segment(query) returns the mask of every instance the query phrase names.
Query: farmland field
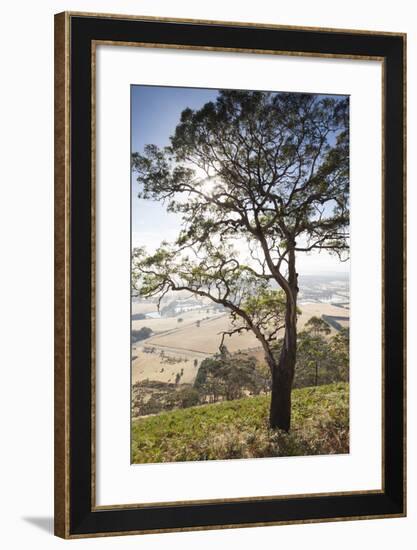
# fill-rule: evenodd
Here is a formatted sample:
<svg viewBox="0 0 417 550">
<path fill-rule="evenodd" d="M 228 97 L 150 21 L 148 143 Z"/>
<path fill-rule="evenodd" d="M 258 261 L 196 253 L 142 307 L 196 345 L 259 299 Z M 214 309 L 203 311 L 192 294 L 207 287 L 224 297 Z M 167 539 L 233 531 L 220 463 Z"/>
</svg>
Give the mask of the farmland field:
<svg viewBox="0 0 417 550">
<path fill-rule="evenodd" d="M 173 382 L 177 374 L 181 374 L 181 383 L 192 384 L 197 374 L 199 366 L 202 360 L 218 352 L 221 339 L 221 332 L 230 329 L 230 316 L 226 313 L 219 313 L 208 307 L 197 310 L 184 312 L 175 317 L 155 318 L 149 318 L 132 321 L 132 330 L 138 330 L 144 327 L 148 327 L 153 331 L 153 335 L 145 340 L 132 344 L 132 384 L 148 379 L 166 382 Z M 344 326 L 348 326 L 349 309 L 344 310 L 339 307 L 322 303 L 307 303 L 299 306 L 301 311 L 298 321 L 299 331 L 312 316 L 346 317 L 347 321 L 338 321 Z M 225 344 L 230 352 L 247 351 L 261 359 L 259 343 L 251 331 L 225 338 Z M 138 304 L 142 306 L 148 306 L 148 311 L 155 310 L 155 304 Z M 332 327 L 332 335 L 336 332 Z"/>
</svg>

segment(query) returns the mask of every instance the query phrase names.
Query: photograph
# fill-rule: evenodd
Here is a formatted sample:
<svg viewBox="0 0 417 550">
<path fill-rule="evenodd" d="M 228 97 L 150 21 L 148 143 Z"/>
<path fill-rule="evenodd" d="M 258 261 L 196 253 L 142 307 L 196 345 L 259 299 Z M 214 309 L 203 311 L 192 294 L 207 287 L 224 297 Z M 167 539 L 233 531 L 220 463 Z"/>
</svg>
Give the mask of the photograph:
<svg viewBox="0 0 417 550">
<path fill-rule="evenodd" d="M 417 292 L 417 82 L 417 3 L 355 1 L 338 5 L 328 0 L 285 2 L 135 0 L 22 1 L 3 3 L 1 32 L 2 72 L 0 129 L 3 133 L 1 216 L 1 366 L 1 547 L 5 550 L 300 550 L 410 550 L 417 547 Z"/>
<path fill-rule="evenodd" d="M 171 533 L 288 525 L 300 530 L 314 528 L 303 524 L 335 522 L 335 530 L 353 521 L 364 524 L 370 541 L 368 519 L 402 518 L 407 514 L 406 461 L 406 25 L 373 25 L 374 13 L 368 10 L 370 26 L 359 17 L 352 28 L 334 27 L 318 19 L 307 26 L 294 26 L 281 15 L 258 24 L 249 13 L 244 23 L 225 18 L 224 5 L 218 19 L 170 17 L 104 13 L 60 12 L 54 18 L 54 534 L 64 539 Z M 341 537 L 350 547 L 353 539 Z"/>
<path fill-rule="evenodd" d="M 348 454 L 349 446 L 350 202 L 349 96 L 298 91 L 221 89 L 141 85 L 131 85 L 131 464 Z"/>
</svg>

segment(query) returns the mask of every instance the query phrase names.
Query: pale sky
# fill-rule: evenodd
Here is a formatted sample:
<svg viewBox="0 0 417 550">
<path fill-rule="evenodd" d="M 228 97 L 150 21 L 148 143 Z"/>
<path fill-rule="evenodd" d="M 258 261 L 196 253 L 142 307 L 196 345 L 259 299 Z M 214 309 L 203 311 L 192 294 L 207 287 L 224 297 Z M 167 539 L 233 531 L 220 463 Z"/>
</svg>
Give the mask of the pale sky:
<svg viewBox="0 0 417 550">
<path fill-rule="evenodd" d="M 194 109 L 200 109 L 206 102 L 215 100 L 219 90 L 135 85 L 131 87 L 131 140 L 132 152 L 142 152 L 145 144 L 155 144 L 159 147 L 169 146 L 169 137 L 173 134 L 180 119 L 181 112 L 187 107 Z M 139 185 L 133 175 L 132 180 L 132 247 L 145 246 L 150 251 L 156 249 L 163 240 L 172 241 L 178 233 L 181 225 L 181 216 L 167 212 L 162 202 L 138 199 Z M 297 254 L 297 271 L 301 274 L 323 274 L 335 272 L 344 273 L 349 272 L 349 262 L 340 262 L 337 258 L 323 251 Z"/>
</svg>

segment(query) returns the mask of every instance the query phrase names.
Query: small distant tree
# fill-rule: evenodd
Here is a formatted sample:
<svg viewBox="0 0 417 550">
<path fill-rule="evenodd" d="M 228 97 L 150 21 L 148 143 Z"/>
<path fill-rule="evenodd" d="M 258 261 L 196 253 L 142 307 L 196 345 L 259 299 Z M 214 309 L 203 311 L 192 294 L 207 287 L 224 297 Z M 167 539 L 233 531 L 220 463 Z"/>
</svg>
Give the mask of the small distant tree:
<svg viewBox="0 0 417 550">
<path fill-rule="evenodd" d="M 331 334 L 331 329 L 327 323 L 322 319 L 316 316 L 313 316 L 307 321 L 305 326 L 306 330 L 315 336 L 323 336 Z"/>
<path fill-rule="evenodd" d="M 329 325 L 323 320 L 317 316 L 313 316 L 306 322 L 304 331 L 300 333 L 298 346 L 299 358 L 298 362 L 300 371 L 303 369 L 308 372 L 303 375 L 309 377 L 309 372 L 313 371 L 314 375 L 312 381 L 312 385 L 317 386 L 319 383 L 319 374 L 321 366 L 325 363 L 328 358 L 329 350 L 325 336 L 328 336 L 331 332 Z"/>
<path fill-rule="evenodd" d="M 296 387 L 301 387 L 342 381 L 347 382 L 349 379 L 349 330 L 343 329 L 329 338 L 324 337 L 329 335 L 330 330 L 321 323 L 313 321 L 305 325 L 308 329 L 300 332 L 298 336 L 298 345 L 297 362 L 294 383 Z"/>
<path fill-rule="evenodd" d="M 263 387 L 264 381 L 257 367 L 255 358 L 243 353 L 230 354 L 224 346 L 221 353 L 215 355 L 202 361 L 201 365 L 194 383 L 194 388 L 198 390 L 202 396 L 209 397 L 209 400 L 217 401 L 220 398 L 227 400 L 237 399 L 243 396 L 245 391 L 252 393 L 259 393 Z"/>
<path fill-rule="evenodd" d="M 308 331 L 301 331 L 298 336 L 298 346 L 297 361 L 295 377 L 295 385 L 299 387 L 310 386 L 317 386 L 319 383 L 319 372 L 327 358 L 329 352 L 326 340 L 320 336 L 316 336 Z"/>
<path fill-rule="evenodd" d="M 329 344 L 330 351 L 329 352 L 329 358 L 331 366 L 331 372 L 334 380 L 349 381 L 349 329 L 343 328 L 330 339 Z"/>
<path fill-rule="evenodd" d="M 200 398 L 199 392 L 194 388 L 190 387 L 188 388 L 184 388 L 178 391 L 176 396 L 178 401 L 181 408 L 185 408 L 198 405 Z"/>
<path fill-rule="evenodd" d="M 143 327 L 139 330 L 132 330 L 132 341 L 135 342 L 144 340 L 149 338 L 153 333 L 152 329 L 148 327 Z"/>
<path fill-rule="evenodd" d="M 202 361 L 195 380 L 193 387 L 198 391 L 202 402 L 217 402 L 222 393 L 222 385 L 219 376 L 219 370 L 218 368 L 219 364 L 216 360 L 216 356 L 207 358 Z"/>
<path fill-rule="evenodd" d="M 143 313 L 135 313 L 137 314 L 132 314 L 132 320 L 144 320 L 146 317 L 147 316 Z"/>
<path fill-rule="evenodd" d="M 166 317 L 171 317 L 176 315 L 176 313 L 178 306 L 179 305 L 177 300 L 172 300 L 167 303 L 164 302 L 164 304 L 162 307 L 163 298 L 165 297 L 161 297 L 161 298 L 158 302 L 157 306 L 159 311 L 160 311 L 161 316 Z"/>
</svg>

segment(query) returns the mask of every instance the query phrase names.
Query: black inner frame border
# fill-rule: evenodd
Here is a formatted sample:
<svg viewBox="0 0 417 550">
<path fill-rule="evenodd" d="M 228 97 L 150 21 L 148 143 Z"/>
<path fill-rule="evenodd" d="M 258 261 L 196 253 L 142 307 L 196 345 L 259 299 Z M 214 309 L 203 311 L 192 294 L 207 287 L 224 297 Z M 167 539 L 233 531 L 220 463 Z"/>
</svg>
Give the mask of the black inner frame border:
<svg viewBox="0 0 417 550">
<path fill-rule="evenodd" d="M 70 355 L 70 495 L 70 536 L 82 536 L 143 531 L 154 532 L 216 527 L 236 527 L 247 525 L 318 521 L 323 520 L 399 516 L 405 514 L 404 491 L 404 384 L 405 370 L 403 350 L 404 340 L 404 260 L 404 176 L 403 172 L 404 152 L 404 38 L 399 35 L 385 35 L 337 31 L 247 27 L 215 23 L 175 22 L 93 17 L 71 15 L 70 20 L 70 59 L 71 105 L 70 120 L 71 148 L 70 277 L 71 344 Z M 171 505 L 91 511 L 91 438 L 92 434 L 91 413 L 91 265 L 92 255 L 91 238 L 91 92 L 92 88 L 91 51 L 93 40 L 149 43 L 190 46 L 267 50 L 334 55 L 385 57 L 385 67 L 384 198 L 384 214 L 385 347 L 383 351 L 385 364 L 384 455 L 384 493 L 353 494 L 254 500 L 250 501 Z"/>
</svg>

